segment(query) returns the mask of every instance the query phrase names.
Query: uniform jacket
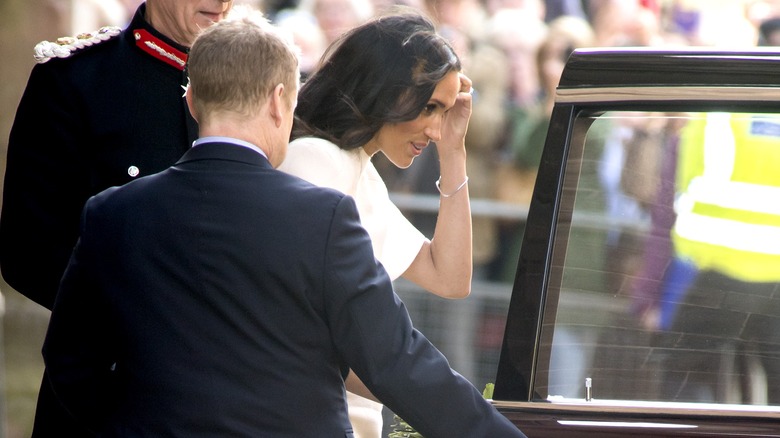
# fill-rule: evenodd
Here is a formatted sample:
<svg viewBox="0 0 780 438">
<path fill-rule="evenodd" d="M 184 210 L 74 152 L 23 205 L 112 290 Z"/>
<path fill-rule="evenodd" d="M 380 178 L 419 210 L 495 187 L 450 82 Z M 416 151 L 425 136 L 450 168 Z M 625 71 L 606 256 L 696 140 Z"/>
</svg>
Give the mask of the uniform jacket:
<svg viewBox="0 0 780 438">
<path fill-rule="evenodd" d="M 350 437 L 351 433 L 344 398 L 343 378 L 351 366 L 375 395 L 427 437 L 522 437 L 521 433 L 498 413 L 469 382 L 450 369 L 446 359 L 415 329 L 386 272 L 374 258 L 369 235 L 362 229 L 353 199 L 337 191 L 316 186 L 272 168 L 263 156 L 245 147 L 212 141 L 194 147 L 171 169 L 101 193 L 87 203 L 81 222 L 81 237 L 66 272 L 53 311 L 43 353 L 53 388 L 73 414 L 103 436 L 260 437 Z"/>
<path fill-rule="evenodd" d="M 187 111 L 182 86 L 187 83 L 183 68 L 187 50 L 153 30 L 144 20 L 145 5 L 141 5 L 127 29 L 119 35 L 76 51 L 66 58 L 55 58 L 34 67 L 17 111 L 9 139 L 2 214 L 0 218 L 0 268 L 7 283 L 21 294 L 50 309 L 61 277 L 77 238 L 79 214 L 87 198 L 111 186 L 123 184 L 135 178 L 163 170 L 176 162 L 196 138 L 197 126 Z"/>
</svg>

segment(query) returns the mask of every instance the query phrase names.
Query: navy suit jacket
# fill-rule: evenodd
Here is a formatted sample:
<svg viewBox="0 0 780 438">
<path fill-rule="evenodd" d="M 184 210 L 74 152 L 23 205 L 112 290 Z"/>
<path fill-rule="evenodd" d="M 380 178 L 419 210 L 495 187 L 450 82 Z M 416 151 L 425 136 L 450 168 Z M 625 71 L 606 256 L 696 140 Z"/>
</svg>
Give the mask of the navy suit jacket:
<svg viewBox="0 0 780 438">
<path fill-rule="evenodd" d="M 350 437 L 351 433 L 344 397 L 343 378 L 351 367 L 381 401 L 428 438 L 524 436 L 494 409 L 468 381 L 450 369 L 446 359 L 413 326 L 384 269 L 373 257 L 369 236 L 361 226 L 353 199 L 338 192 L 315 186 L 274 169 L 263 156 L 247 148 L 225 143 L 206 143 L 193 148 L 171 169 L 103 192 L 89 200 L 82 215 L 81 235 L 65 274 L 53 310 L 43 352 L 53 389 L 74 416 L 102 436 L 143 436 Z"/>
</svg>

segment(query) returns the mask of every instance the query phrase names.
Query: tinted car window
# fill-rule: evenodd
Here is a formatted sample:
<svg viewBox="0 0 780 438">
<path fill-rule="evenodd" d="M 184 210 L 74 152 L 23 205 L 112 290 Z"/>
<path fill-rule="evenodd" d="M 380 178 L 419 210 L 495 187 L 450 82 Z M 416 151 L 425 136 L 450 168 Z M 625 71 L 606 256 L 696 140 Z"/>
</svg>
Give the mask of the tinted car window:
<svg viewBox="0 0 780 438">
<path fill-rule="evenodd" d="M 777 286 L 780 275 L 778 231 L 780 227 L 780 118 L 773 114 L 706 112 L 674 113 L 631 111 L 612 111 L 576 119 L 580 134 L 573 136 L 563 172 L 561 196 L 554 235 L 533 392 L 548 400 L 583 399 L 590 395 L 599 399 L 754 404 L 778 404 L 780 395 L 780 300 Z"/>
</svg>

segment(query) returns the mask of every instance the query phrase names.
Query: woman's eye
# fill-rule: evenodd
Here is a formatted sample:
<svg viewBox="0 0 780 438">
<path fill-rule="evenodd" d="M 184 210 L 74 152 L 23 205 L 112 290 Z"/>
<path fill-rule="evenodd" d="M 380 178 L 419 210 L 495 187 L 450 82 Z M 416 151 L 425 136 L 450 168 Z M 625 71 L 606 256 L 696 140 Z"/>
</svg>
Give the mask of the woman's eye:
<svg viewBox="0 0 780 438">
<path fill-rule="evenodd" d="M 437 107 L 435 104 L 429 104 L 427 105 L 426 105 L 423 111 L 423 112 L 427 114 L 431 114 L 434 113 Z"/>
</svg>

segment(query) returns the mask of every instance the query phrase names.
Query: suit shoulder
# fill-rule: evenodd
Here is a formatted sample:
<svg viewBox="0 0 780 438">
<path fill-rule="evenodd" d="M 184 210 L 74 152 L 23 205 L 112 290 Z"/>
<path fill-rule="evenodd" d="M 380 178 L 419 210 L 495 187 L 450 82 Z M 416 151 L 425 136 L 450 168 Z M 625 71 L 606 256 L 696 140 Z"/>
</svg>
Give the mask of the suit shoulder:
<svg viewBox="0 0 780 438">
<path fill-rule="evenodd" d="M 309 196 L 322 198 L 324 200 L 329 198 L 332 199 L 339 199 L 345 196 L 344 193 L 336 189 L 330 187 L 317 185 L 299 176 L 280 171 L 284 179 L 290 183 L 290 189 L 294 192 L 299 192 L 301 196 Z"/>
<path fill-rule="evenodd" d="M 79 53 L 83 52 L 83 49 L 97 45 L 112 39 L 121 34 L 122 28 L 115 26 L 105 26 L 93 32 L 87 32 L 72 36 L 61 37 L 54 41 L 42 41 L 34 47 L 34 58 L 38 64 L 43 64 L 54 58 L 67 58 Z"/>
<path fill-rule="evenodd" d="M 308 181 L 295 175 L 288 174 L 284 172 L 278 171 L 279 176 L 285 183 L 281 193 L 285 194 L 280 198 L 295 210 L 301 212 L 309 212 L 301 214 L 311 214 L 324 217 L 324 211 L 334 211 L 346 196 L 342 191 L 328 187 L 315 185 Z"/>
</svg>

